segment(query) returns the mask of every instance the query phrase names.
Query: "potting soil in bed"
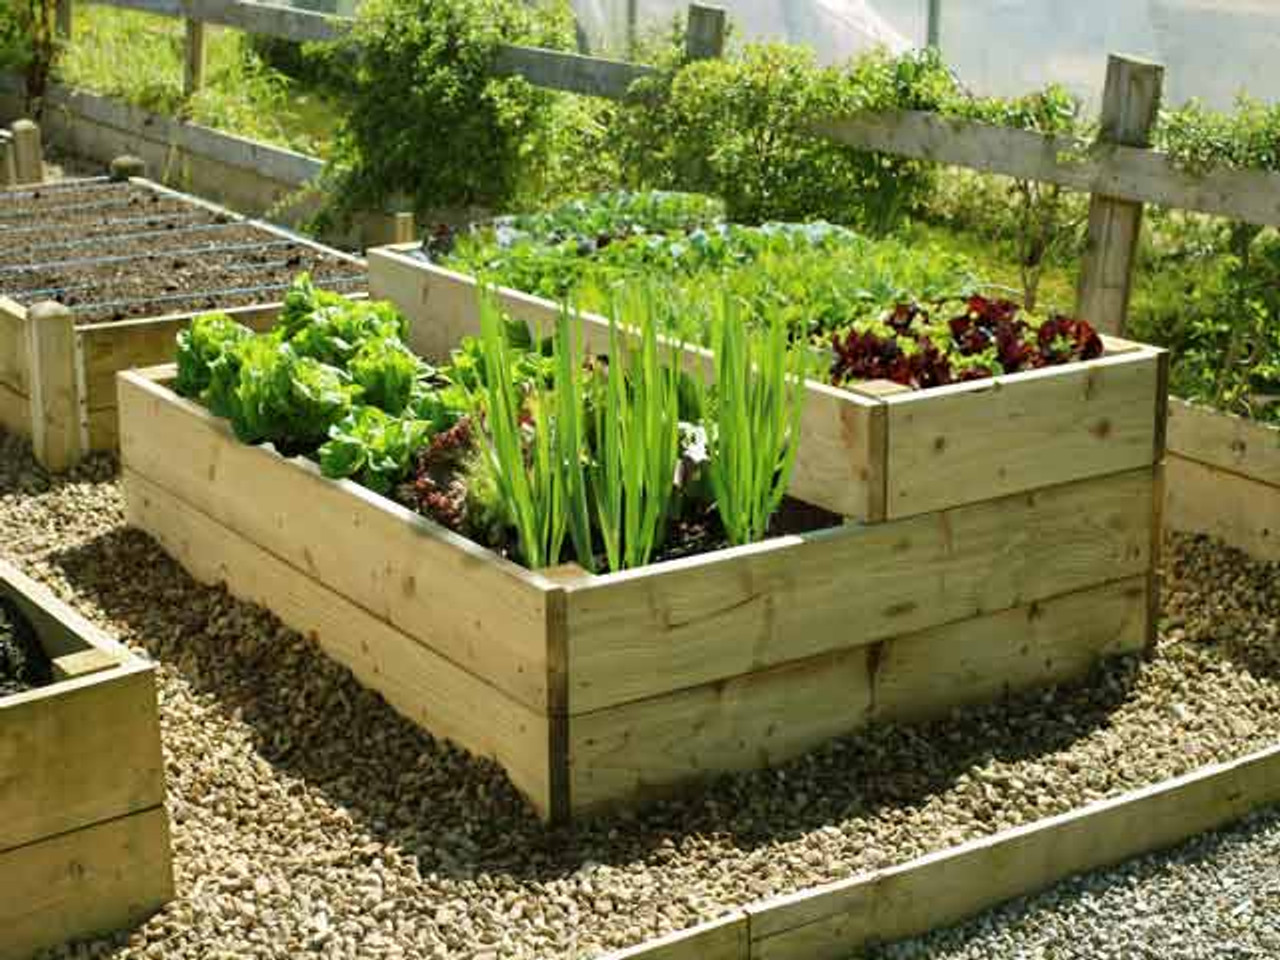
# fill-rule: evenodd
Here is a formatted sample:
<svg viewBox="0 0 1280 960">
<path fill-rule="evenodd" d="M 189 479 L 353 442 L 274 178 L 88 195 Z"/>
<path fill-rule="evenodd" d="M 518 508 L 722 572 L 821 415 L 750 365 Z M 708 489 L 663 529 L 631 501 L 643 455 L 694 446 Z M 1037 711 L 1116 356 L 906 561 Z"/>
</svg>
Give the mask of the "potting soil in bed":
<svg viewBox="0 0 1280 960">
<path fill-rule="evenodd" d="M 57 300 L 72 309 L 78 323 L 94 323 L 228 308 L 279 301 L 293 277 L 306 270 L 319 286 L 347 294 L 365 290 L 365 269 L 351 261 L 225 213 L 141 185 L 92 181 L 51 185 L 39 189 L 0 194 L 0 294 L 26 306 L 45 300 Z"/>
<path fill-rule="evenodd" d="M 50 662 L 29 622 L 8 602 L 0 597 L 0 698 L 48 684 L 52 680 Z"/>
<path fill-rule="evenodd" d="M 65 479 L 50 481 L 34 466 L 24 443 L 0 437 L 0 550 L 112 631 L 157 659 L 179 897 L 139 929 L 88 946 L 76 956 L 149 957 L 465 957 L 526 958 L 587 956 L 715 917 L 732 907 L 892 863 L 1280 743 L 1280 566 L 1257 564 L 1203 541 L 1177 538 L 1170 545 L 1161 637 L 1154 659 L 1112 661 L 1084 683 L 1029 694 L 921 727 L 879 725 L 780 769 L 732 777 L 658 806 L 581 825 L 575 832 L 550 832 L 535 820 L 496 767 L 431 739 L 268 613 L 193 582 L 146 537 L 123 527 L 121 496 L 111 461 L 95 457 Z"/>
</svg>

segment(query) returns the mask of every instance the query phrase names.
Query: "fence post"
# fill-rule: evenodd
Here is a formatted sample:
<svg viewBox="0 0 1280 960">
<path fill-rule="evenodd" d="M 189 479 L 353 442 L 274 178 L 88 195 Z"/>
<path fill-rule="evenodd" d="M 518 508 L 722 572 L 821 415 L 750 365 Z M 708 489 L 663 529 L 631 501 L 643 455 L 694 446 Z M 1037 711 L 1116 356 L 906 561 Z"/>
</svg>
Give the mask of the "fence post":
<svg viewBox="0 0 1280 960">
<path fill-rule="evenodd" d="M 1088 320 L 1101 331 L 1118 335 L 1124 334 L 1143 213 L 1143 204 L 1093 194 L 1090 203 L 1087 240 L 1077 303 L 1077 316 Z M 1103 97 L 1099 141 L 1143 148 L 1150 146 L 1150 135 L 1156 121 L 1162 93 L 1163 67 L 1157 64 L 1111 54 L 1109 58 Z"/>
<path fill-rule="evenodd" d="M 12 137 L 8 132 L 0 130 L 0 188 L 16 186 L 17 180 Z"/>
<path fill-rule="evenodd" d="M 185 22 L 184 73 L 184 96 L 191 97 L 203 86 L 205 77 L 206 53 L 206 28 L 205 23 L 188 18 Z"/>
<path fill-rule="evenodd" d="M 17 184 L 37 184 L 44 182 L 43 155 L 40 130 L 37 124 L 30 120 L 22 119 L 11 124 L 13 161 L 15 180 Z"/>
<path fill-rule="evenodd" d="M 727 13 L 723 8 L 691 3 L 688 9 L 688 18 L 686 38 L 686 58 L 691 61 L 707 59 L 715 59 L 723 56 L 727 24 Z"/>
<path fill-rule="evenodd" d="M 76 368 L 76 333 L 72 312 L 60 303 L 46 301 L 35 305 L 27 313 L 30 359 L 29 396 L 31 409 L 33 449 L 38 462 L 48 470 L 56 472 L 66 470 L 82 457 L 79 386 Z"/>
<path fill-rule="evenodd" d="M 67 40 L 72 37 L 73 27 L 73 0 L 57 0 L 56 7 L 56 32 L 60 38 Z"/>
</svg>

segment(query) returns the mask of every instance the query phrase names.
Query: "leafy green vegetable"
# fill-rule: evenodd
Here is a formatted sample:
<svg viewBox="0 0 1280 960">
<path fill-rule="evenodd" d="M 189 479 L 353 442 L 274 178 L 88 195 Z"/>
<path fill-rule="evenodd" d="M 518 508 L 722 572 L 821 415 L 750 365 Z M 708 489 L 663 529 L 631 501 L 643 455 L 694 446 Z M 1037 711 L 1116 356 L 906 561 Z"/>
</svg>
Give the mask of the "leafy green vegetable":
<svg viewBox="0 0 1280 960">
<path fill-rule="evenodd" d="M 386 495 L 411 474 L 415 454 L 430 438 L 433 426 L 429 421 L 391 416 L 376 407 L 362 406 L 354 409 L 330 428 L 328 441 L 319 449 L 318 458 L 324 475 L 333 478 L 352 478 L 375 492 Z"/>
<path fill-rule="evenodd" d="M 427 375 L 427 369 L 398 338 L 389 335 L 365 340 L 351 359 L 348 368 L 354 381 L 362 390 L 362 401 L 393 415 L 400 415 L 409 403 L 419 374 Z"/>
<path fill-rule="evenodd" d="M 247 443 L 272 442 L 286 452 L 304 452 L 313 450 L 327 438 L 331 426 L 347 415 L 360 390 L 345 372 L 310 357 L 299 357 L 289 343 L 283 343 L 271 336 L 246 341 L 238 351 L 240 367 L 231 419 L 233 428 L 240 439 Z"/>
<path fill-rule="evenodd" d="M 195 399 L 202 399 L 209 388 L 212 377 L 210 367 L 239 345 L 254 336 L 254 332 L 221 312 L 195 318 L 189 327 L 177 335 L 177 377 L 175 388 L 180 395 Z"/>
</svg>

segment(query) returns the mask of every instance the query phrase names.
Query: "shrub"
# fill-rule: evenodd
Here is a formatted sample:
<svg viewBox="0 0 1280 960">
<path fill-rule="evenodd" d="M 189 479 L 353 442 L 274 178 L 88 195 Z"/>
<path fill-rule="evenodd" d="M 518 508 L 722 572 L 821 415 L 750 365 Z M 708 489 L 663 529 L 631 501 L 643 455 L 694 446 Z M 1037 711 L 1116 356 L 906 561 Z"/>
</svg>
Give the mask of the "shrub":
<svg viewBox="0 0 1280 960">
<path fill-rule="evenodd" d="M 521 79 L 493 76 L 492 66 L 498 44 L 511 42 L 563 48 L 572 40 L 570 21 L 562 3 L 551 7 L 495 0 L 370 0 L 362 5 L 354 28 L 344 39 L 341 54 L 354 63 L 349 82 L 349 109 L 338 131 L 328 183 L 331 203 L 327 218 L 345 222 L 354 210 L 382 208 L 395 194 L 406 194 L 418 212 L 441 206 L 506 206 L 516 195 L 526 166 L 539 164 L 541 157 L 527 147 L 549 122 L 553 94 L 537 90 Z"/>
<path fill-rule="evenodd" d="M 812 136 L 808 129 L 815 121 L 864 109 L 934 109 L 954 93 L 952 81 L 933 52 L 894 58 L 876 52 L 844 67 L 819 67 L 809 49 L 781 44 L 747 45 L 737 57 L 694 62 L 637 83 L 632 103 L 619 114 L 618 143 L 624 177 L 633 185 L 709 193 L 724 198 L 732 220 L 749 223 L 820 218 L 882 232 L 920 204 L 928 192 L 929 176 L 925 164 L 864 151 Z"/>
<path fill-rule="evenodd" d="M 19 71 L 23 75 L 25 88 L 25 111 L 38 118 L 42 112 L 43 101 L 60 47 L 56 32 L 56 0 L 7 0 L 0 8 L 0 69 Z"/>
</svg>

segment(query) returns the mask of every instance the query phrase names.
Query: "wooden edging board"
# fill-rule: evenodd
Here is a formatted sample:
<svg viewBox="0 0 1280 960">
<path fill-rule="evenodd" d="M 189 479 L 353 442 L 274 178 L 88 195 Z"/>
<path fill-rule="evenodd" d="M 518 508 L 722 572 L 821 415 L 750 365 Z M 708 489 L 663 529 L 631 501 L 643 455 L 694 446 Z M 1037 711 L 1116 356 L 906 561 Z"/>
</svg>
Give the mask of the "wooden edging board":
<svg viewBox="0 0 1280 960">
<path fill-rule="evenodd" d="M 17 960 L 70 939 L 107 932 L 139 921 L 173 897 L 173 887 L 154 667 L 138 658 L 7 563 L 0 561 L 0 599 L 16 608 L 31 624 L 53 663 L 54 683 L 0 699 L 0 959 Z"/>
<path fill-rule="evenodd" d="M 870 386 L 844 389 L 807 380 L 800 449 L 790 489 L 792 496 L 848 517 L 872 523 L 925 513 L 961 504 L 1156 464 L 1163 458 L 1162 431 L 1152 424 L 1163 424 L 1167 357 L 1161 350 L 1108 338 L 1106 355 L 1099 359 L 921 391 L 885 393 Z M 462 337 L 479 332 L 478 280 L 425 261 L 412 243 L 369 250 L 370 296 L 391 300 L 409 318 L 411 347 L 422 356 L 441 360 Z M 562 309 L 557 303 L 508 288 L 497 288 L 496 295 L 513 316 L 548 329 Z M 608 320 L 583 312 L 581 318 L 589 348 L 607 344 Z"/>
<path fill-rule="evenodd" d="M 756 902 L 710 922 L 605 956 L 600 960 L 846 960 L 869 945 L 914 936 L 955 923 L 1011 899 L 1036 893 L 1074 875 L 1113 866 L 1131 858 L 1171 847 L 1204 832 L 1220 829 L 1260 808 L 1280 802 L 1280 746 L 1273 746 L 1232 761 L 1219 763 L 1062 814 L 974 840 L 891 867 L 863 873 L 846 880 Z"/>
<path fill-rule="evenodd" d="M 1271 561 L 1280 560 L 1280 426 L 1260 423 L 1177 399 L 1170 401 L 1165 519 L 1170 530 L 1208 534 L 1257 558 Z"/>
</svg>

